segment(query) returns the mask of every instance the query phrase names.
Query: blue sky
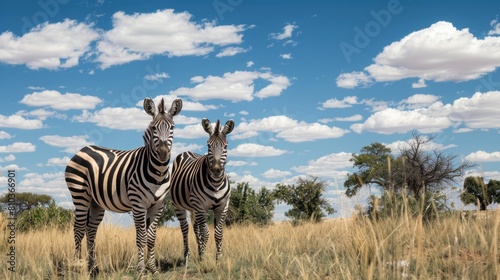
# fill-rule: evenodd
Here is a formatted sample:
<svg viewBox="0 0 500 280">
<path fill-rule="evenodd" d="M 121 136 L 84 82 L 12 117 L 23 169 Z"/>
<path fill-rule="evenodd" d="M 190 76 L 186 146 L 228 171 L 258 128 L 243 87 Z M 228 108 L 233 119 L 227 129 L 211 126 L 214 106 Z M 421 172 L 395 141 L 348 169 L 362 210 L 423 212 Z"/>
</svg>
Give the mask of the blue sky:
<svg viewBox="0 0 500 280">
<path fill-rule="evenodd" d="M 0 75 L 2 79 L 0 111 L 0 164 L 2 192 L 6 189 L 6 170 L 16 170 L 18 192 L 26 191 L 51 194 L 61 206 L 70 207 L 71 201 L 65 185 L 63 173 L 66 162 L 82 145 L 93 144 L 119 149 L 132 149 L 142 145 L 142 134 L 150 118 L 142 109 L 143 98 L 150 97 L 157 101 L 163 96 L 169 105 L 174 98 L 181 97 L 185 106 L 176 121 L 173 155 L 189 149 L 204 154 L 207 136 L 200 124 L 202 118 L 225 121 L 235 119 L 236 127 L 230 136 L 227 171 L 235 182 L 247 182 L 255 189 L 265 186 L 272 189 L 277 183 L 294 184 L 298 176 L 318 176 L 329 183 L 326 195 L 337 211 L 336 216 L 350 217 L 354 204 L 365 204 L 370 191 L 366 189 L 352 199 L 345 198 L 343 184 L 347 173 L 355 171 L 349 161 L 351 154 L 374 142 L 384 143 L 396 153 L 410 138 L 413 130 L 434 138 L 428 148 L 437 148 L 480 164 L 468 174 L 484 176 L 485 180 L 500 179 L 500 149 L 499 145 L 500 111 L 500 77 L 497 68 L 500 64 L 500 5 L 495 1 L 254 1 L 243 0 L 185 1 L 112 1 L 42 0 L 4 5 L 0 12 Z M 282 219 L 284 206 L 276 210 L 276 219 Z M 129 217 L 123 217 L 119 223 L 130 224 Z M 450 197 L 456 197 L 456 191 L 449 190 Z"/>
</svg>

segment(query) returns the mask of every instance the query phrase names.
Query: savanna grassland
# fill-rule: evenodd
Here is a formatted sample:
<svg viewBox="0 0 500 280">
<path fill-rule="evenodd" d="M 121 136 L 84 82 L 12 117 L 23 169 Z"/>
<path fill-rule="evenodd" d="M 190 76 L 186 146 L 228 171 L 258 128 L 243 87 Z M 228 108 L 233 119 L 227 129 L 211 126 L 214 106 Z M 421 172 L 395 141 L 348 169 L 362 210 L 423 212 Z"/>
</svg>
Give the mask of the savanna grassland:
<svg viewBox="0 0 500 280">
<path fill-rule="evenodd" d="M 154 275 L 148 274 L 147 279 L 500 279 L 500 210 L 480 214 L 464 215 L 458 212 L 446 217 L 438 217 L 437 221 L 425 222 L 419 217 L 403 216 L 376 222 L 365 218 L 327 220 L 321 223 L 306 223 L 296 226 L 284 221 L 268 227 L 246 226 L 235 226 L 225 229 L 223 249 L 225 253 L 219 262 L 215 262 L 215 250 L 212 228 L 206 257 L 201 261 L 194 257 L 197 253 L 194 235 L 190 232 L 191 257 L 186 269 L 182 260 L 182 240 L 180 228 L 158 228 L 156 253 L 160 272 Z M 62 231 L 49 229 L 16 234 L 16 272 L 7 271 L 6 261 L 2 261 L 0 278 L 9 279 L 89 279 L 84 261 L 75 261 L 72 229 Z M 96 243 L 97 257 L 100 270 L 99 279 L 135 279 L 136 251 L 134 229 L 103 224 L 98 230 Z M 3 258 L 7 261 L 7 233 L 4 229 L 0 246 Z M 4 219 L 0 223 L 5 230 L 8 221 Z"/>
</svg>

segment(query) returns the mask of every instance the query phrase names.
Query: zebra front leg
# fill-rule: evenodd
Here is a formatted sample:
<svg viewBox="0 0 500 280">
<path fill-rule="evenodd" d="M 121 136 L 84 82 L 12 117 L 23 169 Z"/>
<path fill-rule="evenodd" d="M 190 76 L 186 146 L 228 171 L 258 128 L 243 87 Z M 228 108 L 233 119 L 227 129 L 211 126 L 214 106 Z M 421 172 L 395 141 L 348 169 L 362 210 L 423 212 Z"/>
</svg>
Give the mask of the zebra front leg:
<svg viewBox="0 0 500 280">
<path fill-rule="evenodd" d="M 206 213 L 202 211 L 196 211 L 195 216 L 195 226 L 198 230 L 197 236 L 198 242 L 198 248 L 199 258 L 201 261 L 206 250 L 206 245 L 208 241 L 209 235 L 209 230 L 206 221 Z"/>
<path fill-rule="evenodd" d="M 189 251 L 188 238 L 189 225 L 187 221 L 187 210 L 181 209 L 176 208 L 175 211 L 176 216 L 179 221 L 181 230 L 182 231 L 184 250 L 184 254 L 185 264 L 187 267 L 188 259 L 189 255 L 190 255 Z"/>
<path fill-rule="evenodd" d="M 105 210 L 99 206 L 92 200 L 88 213 L 88 217 L 86 227 L 87 240 L 88 260 L 88 266 L 91 276 L 94 277 L 98 274 L 99 270 L 96 262 L 95 245 L 95 241 L 96 233 L 101 222 L 104 216 Z"/>
<path fill-rule="evenodd" d="M 86 232 L 86 225 L 88 217 L 88 206 L 79 206 L 75 210 L 74 232 L 75 252 L 75 259 L 80 261 L 81 257 L 81 244 Z"/>
<path fill-rule="evenodd" d="M 136 243 L 138 254 L 138 258 L 137 271 L 140 275 L 144 274 L 145 270 L 144 255 L 144 251 L 146 243 L 147 236 L 146 235 L 146 213 L 147 213 L 146 209 L 142 208 L 134 207 L 132 211 L 136 232 Z"/>
<path fill-rule="evenodd" d="M 158 203 L 147 210 L 147 216 L 146 224 L 147 228 L 147 237 L 148 257 L 148 261 L 146 267 L 150 272 L 155 273 L 157 272 L 157 267 L 155 257 L 155 249 L 156 233 L 158 220 L 163 210 L 163 203 Z"/>
<path fill-rule="evenodd" d="M 219 260 L 221 255 L 222 255 L 222 248 L 223 230 L 224 222 L 226 217 L 227 211 L 227 204 L 226 206 L 221 212 L 217 211 L 215 211 L 214 225 L 215 225 L 214 235 L 216 246 L 216 260 Z"/>
</svg>

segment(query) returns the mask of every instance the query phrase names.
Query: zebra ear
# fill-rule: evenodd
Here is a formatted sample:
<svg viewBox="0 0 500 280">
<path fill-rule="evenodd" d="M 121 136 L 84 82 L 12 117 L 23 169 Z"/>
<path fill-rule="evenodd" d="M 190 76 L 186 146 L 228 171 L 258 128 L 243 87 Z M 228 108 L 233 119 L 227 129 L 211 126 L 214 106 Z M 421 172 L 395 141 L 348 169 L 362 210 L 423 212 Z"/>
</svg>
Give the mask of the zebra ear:
<svg viewBox="0 0 500 280">
<path fill-rule="evenodd" d="M 144 101 L 143 106 L 146 113 L 154 117 L 155 117 L 157 113 L 156 108 L 154 102 L 154 101 L 149 98 L 145 98 Z"/>
<path fill-rule="evenodd" d="M 211 136 L 213 134 L 213 130 L 211 124 L 211 123 L 208 119 L 204 118 L 203 120 L 202 118 L 202 126 L 205 132 L 206 132 Z"/>
<path fill-rule="evenodd" d="M 221 121 L 217 120 L 214 128 L 214 134 L 217 135 L 219 134 L 220 130 L 220 122 Z"/>
<path fill-rule="evenodd" d="M 180 113 L 182 109 L 183 104 L 181 99 L 179 98 L 178 98 L 173 101 L 171 106 L 169 110 L 169 114 L 172 116 L 174 116 Z"/>
<path fill-rule="evenodd" d="M 231 119 L 232 120 L 228 120 L 225 125 L 222 131 L 223 136 L 224 135 L 228 135 L 227 134 L 231 133 L 234 128 L 235 125 L 233 120 Z"/>
</svg>

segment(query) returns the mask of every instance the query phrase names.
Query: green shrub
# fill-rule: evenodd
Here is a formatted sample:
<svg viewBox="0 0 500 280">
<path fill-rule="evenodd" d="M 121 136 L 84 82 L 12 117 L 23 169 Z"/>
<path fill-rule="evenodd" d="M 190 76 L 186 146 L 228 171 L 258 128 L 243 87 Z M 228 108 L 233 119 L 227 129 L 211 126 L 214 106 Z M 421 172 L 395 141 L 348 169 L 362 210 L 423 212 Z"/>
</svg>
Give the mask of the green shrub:
<svg viewBox="0 0 500 280">
<path fill-rule="evenodd" d="M 53 199 L 47 207 L 38 206 L 26 211 L 21 212 L 17 218 L 17 229 L 20 231 L 24 231 L 37 230 L 45 228 L 52 227 L 56 228 L 60 230 L 64 230 L 69 229 L 72 223 L 73 219 L 73 210 L 65 209 L 56 205 Z"/>
</svg>

